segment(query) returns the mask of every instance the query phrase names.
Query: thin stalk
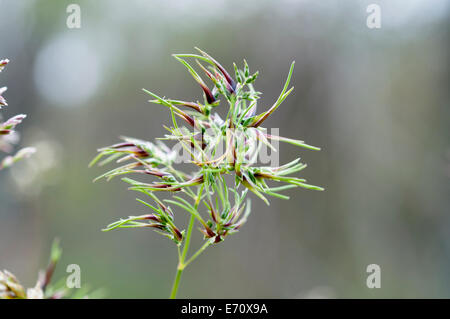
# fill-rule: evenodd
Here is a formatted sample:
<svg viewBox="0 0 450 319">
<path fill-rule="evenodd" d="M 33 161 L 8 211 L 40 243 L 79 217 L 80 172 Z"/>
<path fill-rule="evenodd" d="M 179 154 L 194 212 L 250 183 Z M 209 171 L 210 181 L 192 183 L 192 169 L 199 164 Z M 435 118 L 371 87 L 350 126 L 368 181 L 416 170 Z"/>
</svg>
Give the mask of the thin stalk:
<svg viewBox="0 0 450 319">
<path fill-rule="evenodd" d="M 186 264 L 185 262 L 187 254 L 189 249 L 190 241 L 191 236 L 196 217 L 193 213 L 191 215 L 183 249 L 182 254 L 178 253 L 179 260 L 175 277 L 171 292 L 170 299 L 175 299 L 178 291 L 179 285 L 183 271 L 192 258 Z M 194 206 L 195 210 L 197 210 L 200 202 L 204 184 L 202 184 L 199 188 L 195 204 Z M 197 252 L 193 257 L 197 257 L 200 253 Z"/>
<path fill-rule="evenodd" d="M 177 270 L 175 278 L 172 289 L 170 297 L 170 299 L 175 299 L 178 289 L 181 278 L 181 277 L 183 270 L 184 269 L 177 269 Z"/>
<path fill-rule="evenodd" d="M 212 240 L 208 240 L 197 252 L 193 254 L 189 260 L 184 263 L 185 267 L 186 267 L 198 257 L 206 248 L 212 244 Z"/>
</svg>

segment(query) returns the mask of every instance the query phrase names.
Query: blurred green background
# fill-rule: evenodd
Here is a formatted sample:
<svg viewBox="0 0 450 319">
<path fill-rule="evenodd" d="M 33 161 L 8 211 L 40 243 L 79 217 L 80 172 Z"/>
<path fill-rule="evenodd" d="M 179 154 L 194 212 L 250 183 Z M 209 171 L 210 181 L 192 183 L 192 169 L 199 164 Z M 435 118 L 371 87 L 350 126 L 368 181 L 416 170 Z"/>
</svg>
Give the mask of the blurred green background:
<svg viewBox="0 0 450 319">
<path fill-rule="evenodd" d="M 167 109 L 149 104 L 141 88 L 147 88 L 162 96 L 190 100 L 200 99 L 201 91 L 185 70 L 170 54 L 194 52 L 193 46 L 201 47 L 231 70 L 233 61 L 241 65 L 244 57 L 252 69 L 261 71 L 255 87 L 263 93 L 259 110 L 270 107 L 280 92 L 292 60 L 297 61 L 292 83 L 296 90 L 267 122 L 266 127 L 279 127 L 281 135 L 300 139 L 324 149 L 318 153 L 281 144 L 281 163 L 299 156 L 309 165 L 302 175 L 314 184 L 324 186 L 326 191 L 289 190 L 290 201 L 272 199 L 270 208 L 253 196 L 253 213 L 239 233 L 207 251 L 184 274 L 178 297 L 209 298 L 291 298 L 318 297 L 357 298 L 450 297 L 450 191 L 449 2 L 444 0 L 346 1 L 329 0 L 235 1 L 180 0 L 158 1 L 26 1 L 4 0 L 0 2 L 0 57 L 12 60 L 0 77 L 0 86 L 7 85 L 8 107 L 1 112 L 7 117 L 21 112 L 29 115 L 19 129 L 22 134 L 21 146 L 37 146 L 38 154 L 0 175 L 0 267 L 13 271 L 27 287 L 35 284 L 38 269 L 45 267 L 52 239 L 59 236 L 64 252 L 56 277 L 65 276 L 66 265 L 75 263 L 81 266 L 82 285 L 106 289 L 108 298 L 167 298 L 177 263 L 176 249 L 170 241 L 146 229 L 101 233 L 100 229 L 117 218 L 146 212 L 121 181 L 91 183 L 105 168 L 86 168 L 97 148 L 117 142 L 120 134 L 150 140 L 165 133 L 161 125 L 169 122 Z M 366 288 L 366 266 L 373 263 L 382 266 L 381 289 Z M 81 5 L 81 29 L 66 28 L 66 6 L 73 2 Z M 368 29 L 366 8 L 371 2 L 381 5 L 382 29 Z M 199 232 L 193 244 L 199 245 Z"/>
</svg>

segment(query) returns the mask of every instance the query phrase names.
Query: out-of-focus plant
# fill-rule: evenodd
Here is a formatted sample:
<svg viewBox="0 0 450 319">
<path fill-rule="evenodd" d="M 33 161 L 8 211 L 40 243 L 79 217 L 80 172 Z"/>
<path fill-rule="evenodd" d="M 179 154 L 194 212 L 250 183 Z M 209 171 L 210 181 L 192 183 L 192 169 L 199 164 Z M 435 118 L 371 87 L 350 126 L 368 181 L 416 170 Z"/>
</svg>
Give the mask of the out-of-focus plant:
<svg viewBox="0 0 450 319">
<path fill-rule="evenodd" d="M 86 289 L 70 289 L 65 286 L 65 280 L 62 280 L 54 284 L 51 283 L 55 269 L 61 257 L 62 251 L 58 240 L 54 240 L 51 250 L 51 254 L 48 266 L 45 271 L 40 272 L 35 286 L 27 289 L 22 286 L 17 278 L 13 274 L 6 270 L 0 272 L 0 299 L 56 299 L 67 298 L 69 297 L 74 299 L 87 297 L 86 293 Z"/>
<path fill-rule="evenodd" d="M 65 297 L 76 298 L 87 297 L 86 293 L 86 289 L 78 289 L 74 292 L 65 286 L 65 281 L 63 280 L 51 285 L 51 280 L 57 264 L 60 259 L 62 251 L 59 245 L 59 241 L 55 240 L 52 246 L 50 261 L 46 270 L 39 273 L 38 279 L 35 286 L 27 289 L 23 287 L 15 276 L 10 272 L 6 270 L 0 272 L 0 299 L 57 299 Z M 0 151 L 8 153 L 12 152 L 14 143 L 18 141 L 18 134 L 15 130 L 16 126 L 22 122 L 27 116 L 23 114 L 17 115 L 3 122 L 0 113 Z M 18 161 L 29 156 L 35 152 L 35 147 L 28 147 L 19 150 L 15 155 L 8 155 L 0 161 L 0 170 L 9 167 Z M 3 95 L 7 88 L 3 86 L 0 90 L 0 109 L 7 104 L 6 100 Z M 0 60 L 0 73 L 9 62 L 8 59 Z"/>
<path fill-rule="evenodd" d="M 12 152 L 13 148 L 13 144 L 17 142 L 18 138 L 17 132 L 15 130 L 16 126 L 22 122 L 26 118 L 26 114 L 20 114 L 13 117 L 3 122 L 1 114 L 0 115 L 0 151 L 8 153 Z M 31 154 L 35 152 L 35 148 L 31 147 L 27 147 L 19 150 L 15 155 L 9 155 L 0 160 L 0 170 L 9 167 L 16 162 L 31 155 Z M 3 107 L 8 105 L 5 98 L 3 97 L 3 93 L 8 89 L 5 87 L 0 87 L 0 110 Z M 0 73 L 9 62 L 9 59 L 0 60 Z"/>
<path fill-rule="evenodd" d="M 272 148 L 270 141 L 281 141 L 312 150 L 320 149 L 306 144 L 302 141 L 269 134 L 262 124 L 281 104 L 294 89 L 288 87 L 295 66 L 292 62 L 286 82 L 277 100 L 267 111 L 257 114 L 257 102 L 261 93 L 254 89 L 253 84 L 259 73 L 251 74 L 245 59 L 243 69 L 239 69 L 234 63 L 234 79 L 218 62 L 205 52 L 197 49 L 201 55 L 193 54 L 174 54 L 175 59 L 185 66 L 203 91 L 203 102 L 190 102 L 165 98 L 144 89 L 152 98 L 149 102 L 167 107 L 171 114 L 172 126 L 164 128 L 169 132 L 155 143 L 124 137 L 122 143 L 99 149 L 99 154 L 90 164 L 104 165 L 113 161 L 124 164 L 98 177 L 109 180 L 117 176 L 134 173 L 147 175 L 157 179 L 153 182 L 142 182 L 127 177 L 122 180 L 131 185 L 128 189 L 142 193 L 157 205 L 138 199 L 152 213 L 124 218 L 107 226 L 105 231 L 121 228 L 152 228 L 161 234 L 169 238 L 177 245 L 179 262 L 170 298 L 176 297 L 183 270 L 190 264 L 208 247 L 224 240 L 227 236 L 237 232 L 246 221 L 251 210 L 250 199 L 245 200 L 248 189 L 268 204 L 267 196 L 274 196 L 283 199 L 290 198 L 278 192 L 291 188 L 299 187 L 315 190 L 323 190 L 323 188 L 307 184 L 305 179 L 291 176 L 307 167 L 298 159 L 281 166 L 259 166 L 252 160 L 262 145 Z M 164 144 L 161 139 L 171 140 L 177 142 L 189 156 L 189 163 L 196 167 L 193 172 L 187 173 L 175 167 L 179 155 Z M 188 259 L 188 253 L 192 232 L 197 221 L 205 243 Z M 180 208 L 187 212 L 190 218 L 187 230 L 182 230 L 176 225 L 174 212 L 170 206 Z M 186 60 L 195 59 L 199 67 L 213 83 L 213 89 L 209 88 L 197 72 Z M 228 103 L 226 119 L 222 118 L 212 110 L 220 105 L 220 96 Z M 156 192 L 167 192 L 173 194 L 172 199 L 161 199 L 156 196 Z M 226 179 L 226 174 L 235 177 L 232 186 Z M 281 182 L 282 186 L 269 186 L 268 182 Z M 188 127 L 182 127 L 177 123 L 179 117 Z M 225 151 L 219 155 L 220 144 L 225 146 Z"/>
</svg>

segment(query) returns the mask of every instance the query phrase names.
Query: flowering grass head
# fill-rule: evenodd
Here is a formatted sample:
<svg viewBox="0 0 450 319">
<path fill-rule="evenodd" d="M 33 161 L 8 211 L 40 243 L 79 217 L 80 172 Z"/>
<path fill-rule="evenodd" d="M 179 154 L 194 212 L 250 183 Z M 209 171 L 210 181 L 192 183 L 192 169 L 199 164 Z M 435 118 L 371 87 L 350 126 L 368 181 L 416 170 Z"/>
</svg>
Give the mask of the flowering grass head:
<svg viewBox="0 0 450 319">
<path fill-rule="evenodd" d="M 222 242 L 227 236 L 237 232 L 247 220 L 251 210 L 251 203 L 247 196 L 250 191 L 269 205 L 269 197 L 290 199 L 281 191 L 292 188 L 304 188 L 312 190 L 323 190 L 323 188 L 309 184 L 305 179 L 293 175 L 307 167 L 298 158 L 284 165 L 261 165 L 258 161 L 260 151 L 269 149 L 276 151 L 274 143 L 283 142 L 311 150 L 321 150 L 300 140 L 271 134 L 263 126 L 268 117 L 275 112 L 293 90 L 289 85 L 295 67 L 292 63 L 284 86 L 279 96 L 272 106 L 258 114 L 258 103 L 261 93 L 253 88 L 259 72 L 251 73 L 246 60 L 241 70 L 234 63 L 234 72 L 230 73 L 218 62 L 204 51 L 197 49 L 200 54 L 173 54 L 174 58 L 182 64 L 200 87 L 203 97 L 196 101 L 185 101 L 162 97 L 150 91 L 143 89 L 151 98 L 149 102 L 167 108 L 171 119 L 171 127 L 165 127 L 167 134 L 153 142 L 124 137 L 121 143 L 99 149 L 99 155 L 90 163 L 102 166 L 115 161 L 120 165 L 96 178 L 110 180 L 115 177 L 126 175 L 142 176 L 138 181 L 135 177 L 122 177 L 123 181 L 129 184 L 129 189 L 141 193 L 147 200 L 137 199 L 149 213 L 124 218 L 107 226 L 105 231 L 121 228 L 151 228 L 174 241 L 178 247 L 179 253 L 178 271 L 182 271 L 191 262 L 208 246 Z M 204 244 L 190 259 L 186 258 L 194 222 L 199 224 L 199 230 L 203 236 Z M 191 219 L 186 231 L 177 226 L 175 208 L 185 211 Z M 180 275 L 177 271 L 172 297 L 176 295 Z M 180 167 L 182 162 L 190 164 L 193 169 L 187 172 Z M 162 192 L 171 194 L 171 199 L 161 199 L 157 196 Z M 218 108 L 225 108 L 226 117 L 222 118 L 217 112 Z M 203 73 L 211 83 L 207 84 L 198 71 Z M 170 147 L 162 142 L 175 143 L 175 147 Z M 198 66 L 197 70 L 193 66 L 192 60 Z"/>
</svg>

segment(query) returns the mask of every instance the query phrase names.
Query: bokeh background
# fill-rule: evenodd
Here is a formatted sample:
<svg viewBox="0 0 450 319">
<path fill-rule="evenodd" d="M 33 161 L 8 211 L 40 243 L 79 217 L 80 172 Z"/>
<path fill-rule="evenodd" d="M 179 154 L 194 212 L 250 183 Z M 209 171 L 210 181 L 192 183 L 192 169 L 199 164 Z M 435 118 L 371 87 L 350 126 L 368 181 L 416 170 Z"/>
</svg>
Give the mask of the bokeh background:
<svg viewBox="0 0 450 319">
<path fill-rule="evenodd" d="M 98 147 L 115 143 L 121 134 L 151 140 L 165 133 L 161 125 L 169 122 L 167 109 L 149 104 L 141 88 L 147 88 L 163 96 L 197 101 L 202 93 L 185 69 L 169 54 L 193 52 L 193 46 L 201 47 L 230 69 L 234 61 L 240 65 L 245 57 L 252 69 L 261 71 L 255 87 L 263 93 L 259 109 L 269 108 L 280 92 L 291 61 L 296 61 L 293 83 L 295 91 L 266 123 L 268 127 L 279 127 L 281 135 L 302 139 L 324 149 L 318 153 L 281 144 L 281 161 L 291 160 L 300 155 L 309 166 L 301 173 L 312 183 L 326 187 L 326 191 L 289 190 L 290 201 L 272 199 L 270 208 L 254 197 L 252 216 L 240 232 L 203 254 L 184 274 L 179 296 L 201 298 L 299 298 L 312 297 L 361 298 L 450 297 L 450 187 L 449 2 L 444 0 L 272 1 L 209 1 L 205 0 L 131 1 L 87 1 L 1 0 L 0 5 L 0 57 L 12 60 L 0 78 L 0 84 L 9 86 L 5 96 L 10 104 L 1 114 L 7 116 L 25 112 L 29 116 L 21 126 L 21 146 L 37 146 L 38 154 L 0 175 L 0 267 L 13 271 L 27 287 L 34 285 L 38 270 L 46 266 L 52 239 L 59 236 L 64 252 L 56 277 L 64 277 L 67 264 L 80 264 L 83 285 L 106 288 L 106 298 L 167 298 L 176 266 L 176 247 L 165 238 L 145 229 L 102 233 L 100 228 L 121 217 L 145 212 L 121 181 L 91 183 L 105 168 L 87 168 Z M 382 266 L 381 290 L 366 288 L 366 266 L 373 263 Z M 81 6 L 81 29 L 66 28 L 66 6 L 73 2 Z M 382 29 L 368 29 L 366 8 L 371 2 L 381 5 Z M 193 245 L 199 245 L 199 233 Z"/>
</svg>

